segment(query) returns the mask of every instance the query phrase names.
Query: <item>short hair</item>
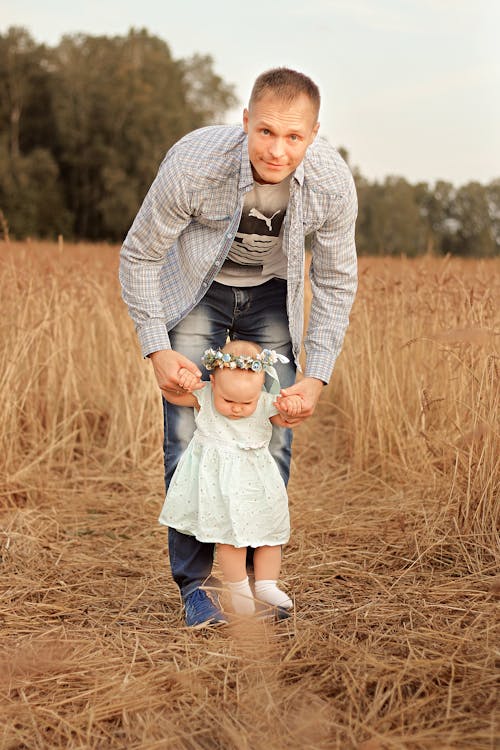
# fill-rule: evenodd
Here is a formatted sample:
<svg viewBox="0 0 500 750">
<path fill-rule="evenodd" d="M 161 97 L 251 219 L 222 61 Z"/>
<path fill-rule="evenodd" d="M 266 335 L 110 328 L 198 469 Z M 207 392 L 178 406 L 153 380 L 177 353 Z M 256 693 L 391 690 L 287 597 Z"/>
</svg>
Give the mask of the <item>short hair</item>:
<svg viewBox="0 0 500 750">
<path fill-rule="evenodd" d="M 316 118 L 318 118 L 321 99 L 318 87 L 307 75 L 286 67 L 277 67 L 264 72 L 257 77 L 252 89 L 249 102 L 249 108 L 267 93 L 272 92 L 279 98 L 289 103 L 293 101 L 301 94 L 305 94 L 310 100 L 315 110 Z"/>
</svg>

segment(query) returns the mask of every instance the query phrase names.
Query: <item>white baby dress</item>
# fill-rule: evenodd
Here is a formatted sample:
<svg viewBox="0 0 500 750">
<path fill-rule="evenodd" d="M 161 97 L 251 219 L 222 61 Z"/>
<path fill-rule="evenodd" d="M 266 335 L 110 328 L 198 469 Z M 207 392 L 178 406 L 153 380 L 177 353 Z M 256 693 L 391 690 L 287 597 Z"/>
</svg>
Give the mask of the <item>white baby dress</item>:
<svg viewBox="0 0 500 750">
<path fill-rule="evenodd" d="M 255 412 L 248 417 L 232 420 L 219 414 L 213 406 L 212 387 L 208 384 L 201 390 L 193 392 L 201 406 L 195 417 L 196 429 L 192 439 L 180 460 L 171 481 L 159 520 L 163 524 L 174 528 L 183 534 L 195 536 L 199 541 L 224 543 L 237 547 L 273 545 L 281 545 L 289 540 L 290 530 L 287 493 L 283 480 L 268 447 L 273 428 L 269 417 L 277 413 L 273 403 L 276 397 L 262 390 Z"/>
</svg>

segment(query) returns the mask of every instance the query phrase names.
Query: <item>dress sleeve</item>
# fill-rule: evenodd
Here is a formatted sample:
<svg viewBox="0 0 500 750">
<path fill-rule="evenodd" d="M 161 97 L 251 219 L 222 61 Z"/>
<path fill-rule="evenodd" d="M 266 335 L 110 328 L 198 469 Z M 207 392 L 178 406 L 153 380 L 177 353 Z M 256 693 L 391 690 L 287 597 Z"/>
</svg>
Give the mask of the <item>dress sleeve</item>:
<svg viewBox="0 0 500 750">
<path fill-rule="evenodd" d="M 276 397 L 275 395 L 267 392 L 263 392 L 261 396 L 261 402 L 263 406 L 263 415 L 268 418 L 269 418 L 279 413 L 274 404 Z"/>
<path fill-rule="evenodd" d="M 203 389 L 195 390 L 197 391 L 192 391 L 192 394 L 197 400 L 200 405 L 200 408 L 202 408 L 206 405 L 208 400 L 210 397 L 211 388 L 209 382 L 207 382 Z"/>
</svg>

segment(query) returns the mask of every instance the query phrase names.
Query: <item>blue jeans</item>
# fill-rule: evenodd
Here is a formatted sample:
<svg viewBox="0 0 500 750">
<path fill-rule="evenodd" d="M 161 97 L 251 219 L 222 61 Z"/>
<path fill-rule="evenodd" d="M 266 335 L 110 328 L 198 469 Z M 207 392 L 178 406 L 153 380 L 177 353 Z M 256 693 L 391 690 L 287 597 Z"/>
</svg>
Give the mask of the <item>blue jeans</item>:
<svg viewBox="0 0 500 750">
<path fill-rule="evenodd" d="M 227 338 L 254 341 L 264 348 L 273 349 L 289 358 L 289 364 L 276 364 L 281 386 L 288 387 L 295 382 L 295 369 L 290 338 L 286 305 L 287 283 L 280 279 L 273 279 L 256 287 L 232 287 L 213 282 L 202 301 L 169 333 L 172 349 L 183 354 L 200 367 L 203 381 L 209 379 L 207 371 L 201 366 L 200 359 L 206 348 L 213 347 L 223 347 Z M 182 534 L 169 527 L 169 553 L 172 575 L 180 590 L 183 598 L 204 583 L 210 584 L 214 550 L 213 544 L 199 542 L 195 537 Z M 164 454 L 165 484 L 167 489 L 180 457 L 185 450 L 194 432 L 195 426 L 193 410 L 173 405 L 163 399 L 164 421 Z M 292 430 L 273 426 L 273 435 L 269 447 L 286 485 L 289 477 L 291 453 Z M 266 388 L 271 384 L 271 379 L 266 377 Z"/>
</svg>

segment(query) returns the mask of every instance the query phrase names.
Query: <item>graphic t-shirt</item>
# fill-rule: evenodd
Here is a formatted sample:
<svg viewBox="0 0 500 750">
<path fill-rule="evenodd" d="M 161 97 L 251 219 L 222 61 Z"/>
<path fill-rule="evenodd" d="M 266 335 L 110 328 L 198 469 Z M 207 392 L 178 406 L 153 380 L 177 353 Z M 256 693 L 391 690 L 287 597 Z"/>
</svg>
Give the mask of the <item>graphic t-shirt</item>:
<svg viewBox="0 0 500 750">
<path fill-rule="evenodd" d="M 283 223 L 289 198 L 290 176 L 288 178 L 277 184 L 259 184 L 254 182 L 253 189 L 246 194 L 239 227 L 229 253 L 216 279 L 219 283 L 237 286 L 254 286 L 264 283 L 274 277 L 287 279 L 287 259 L 282 250 Z"/>
</svg>

